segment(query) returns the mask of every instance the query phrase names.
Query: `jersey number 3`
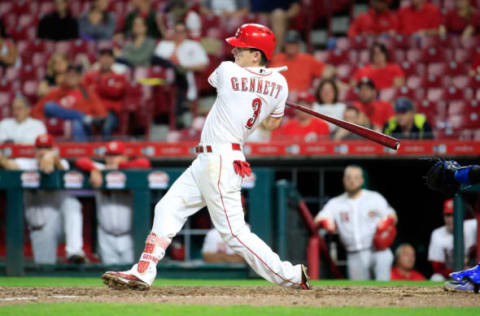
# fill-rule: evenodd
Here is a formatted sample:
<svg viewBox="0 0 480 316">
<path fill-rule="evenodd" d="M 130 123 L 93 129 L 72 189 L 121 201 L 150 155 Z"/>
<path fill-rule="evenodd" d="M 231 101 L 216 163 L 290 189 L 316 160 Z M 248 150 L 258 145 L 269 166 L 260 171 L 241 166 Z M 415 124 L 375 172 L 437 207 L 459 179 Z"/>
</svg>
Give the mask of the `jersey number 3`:
<svg viewBox="0 0 480 316">
<path fill-rule="evenodd" d="M 246 128 L 249 129 L 251 129 L 255 123 L 260 113 L 262 104 L 262 100 L 260 98 L 256 98 L 252 101 L 253 115 L 251 118 L 249 118 L 246 124 Z"/>
</svg>

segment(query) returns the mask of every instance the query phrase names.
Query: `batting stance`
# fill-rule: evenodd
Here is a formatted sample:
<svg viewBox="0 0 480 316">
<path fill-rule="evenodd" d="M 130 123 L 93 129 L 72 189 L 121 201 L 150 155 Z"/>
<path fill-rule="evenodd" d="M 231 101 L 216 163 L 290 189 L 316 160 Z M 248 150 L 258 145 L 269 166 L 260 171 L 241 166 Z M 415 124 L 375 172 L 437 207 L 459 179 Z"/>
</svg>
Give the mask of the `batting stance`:
<svg viewBox="0 0 480 316">
<path fill-rule="evenodd" d="M 134 262 L 134 250 L 131 232 L 132 213 L 133 197 L 130 192 L 117 190 L 96 190 L 95 196 L 97 211 L 97 219 L 98 223 L 97 232 L 99 253 L 103 264 L 130 264 Z M 88 158 L 81 158 L 75 161 L 75 166 L 81 170 L 90 172 L 89 183 L 95 188 L 101 187 L 103 183 L 103 178 L 101 170 L 136 169 L 143 169 L 150 168 L 151 164 L 147 159 L 141 158 L 129 160 L 125 153 L 126 149 L 125 144 L 119 141 L 110 141 L 106 146 L 105 164 L 95 162 Z"/>
<path fill-rule="evenodd" d="M 71 263 L 78 264 L 85 262 L 85 256 L 82 249 L 83 245 L 82 229 L 83 221 L 80 202 L 65 191 L 31 190 L 27 190 L 24 197 L 26 222 L 29 228 L 35 264 L 56 264 L 58 240 L 65 238 L 67 260 Z M 10 170 L 41 171 L 48 174 L 56 170 L 65 170 L 69 168 L 68 162 L 57 155 L 53 149 L 53 136 L 46 134 L 42 134 L 35 139 L 35 158 L 25 158 L 9 159 L 0 155 L 0 167 Z"/>
<path fill-rule="evenodd" d="M 461 185 L 471 185 L 480 184 L 480 165 L 459 166 L 458 162 L 452 160 L 448 161 L 438 160 L 434 164 L 430 169 L 425 177 L 427 185 L 430 189 L 442 192 L 445 196 L 450 197 L 454 196 L 459 190 Z M 449 276 L 455 281 L 447 282 L 444 287 L 449 290 L 462 291 L 473 291 L 478 294 L 480 287 L 480 263 L 474 267 L 462 271 L 452 272 Z"/>
<path fill-rule="evenodd" d="M 349 166 L 345 168 L 343 181 L 346 192 L 330 200 L 314 219 L 317 223 L 331 233 L 338 230 L 341 239 L 347 251 L 347 262 L 349 278 L 353 280 L 371 280 L 370 275 L 372 271 L 376 280 L 386 281 L 390 280 L 390 274 L 394 256 L 389 248 L 393 241 L 396 233 L 395 225 L 397 218 L 395 211 L 390 206 L 382 195 L 377 192 L 368 190 L 362 188 L 364 181 L 361 168 L 357 166 Z"/>
<path fill-rule="evenodd" d="M 310 286 L 305 266 L 283 261 L 261 239 L 251 232 L 244 219 L 240 193 L 242 178 L 251 174 L 250 165 L 246 160 L 242 150 L 245 139 L 260 125 L 269 130 L 277 128 L 281 123 L 288 94 L 288 87 L 285 79 L 279 72 L 265 67 L 267 60 L 273 56 L 276 41 L 273 32 L 267 27 L 257 24 L 244 24 L 237 31 L 236 36 L 225 39 L 233 48 L 234 62 L 222 62 L 219 66 L 208 78 L 208 82 L 217 89 L 217 98 L 206 120 L 201 136 L 200 144 L 196 148 L 197 157 L 190 166 L 177 180 L 156 206 L 153 227 L 147 238 L 145 248 L 138 263 L 126 272 L 107 272 L 101 277 L 109 287 L 120 289 L 125 288 L 144 290 L 149 289 L 157 274 L 156 265 L 164 256 L 165 251 L 174 237 L 180 230 L 188 218 L 202 208 L 207 206 L 213 224 L 227 244 L 237 253 L 260 275 L 268 281 L 284 286 L 310 290 Z"/>
</svg>

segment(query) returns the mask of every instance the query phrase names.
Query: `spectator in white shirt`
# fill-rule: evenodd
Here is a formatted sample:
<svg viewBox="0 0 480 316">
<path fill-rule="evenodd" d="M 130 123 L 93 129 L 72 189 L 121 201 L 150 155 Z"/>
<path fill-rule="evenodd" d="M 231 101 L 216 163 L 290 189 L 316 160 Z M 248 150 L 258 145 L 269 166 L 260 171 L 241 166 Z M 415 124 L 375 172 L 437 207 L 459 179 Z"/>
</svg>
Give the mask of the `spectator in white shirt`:
<svg viewBox="0 0 480 316">
<path fill-rule="evenodd" d="M 0 143 L 11 142 L 17 144 L 23 144 L 30 145 L 34 144 L 36 137 L 47 133 L 46 128 L 43 122 L 39 120 L 30 117 L 30 110 L 31 110 L 29 101 L 23 97 L 19 96 L 15 98 L 12 106 L 13 118 L 9 118 L 3 119 L 0 123 Z"/>
<path fill-rule="evenodd" d="M 187 31 L 184 24 L 178 23 L 175 27 L 174 33 L 171 40 L 163 40 L 157 45 L 152 63 L 167 67 L 175 68 L 177 92 L 177 102 L 176 113 L 178 117 L 183 114 L 187 107 L 187 101 L 194 101 L 197 97 L 197 90 L 195 82 L 194 72 L 201 72 L 208 66 L 209 60 L 206 52 L 200 43 L 187 38 Z"/>
<path fill-rule="evenodd" d="M 346 106 L 344 103 L 338 102 L 338 88 L 335 81 L 327 79 L 321 82 L 318 88 L 315 93 L 315 97 L 316 101 L 314 104 L 313 109 L 318 112 L 338 119 L 343 119 L 343 116 Z M 335 132 L 337 128 L 337 125 L 327 122 L 329 126 L 330 132 Z"/>
</svg>

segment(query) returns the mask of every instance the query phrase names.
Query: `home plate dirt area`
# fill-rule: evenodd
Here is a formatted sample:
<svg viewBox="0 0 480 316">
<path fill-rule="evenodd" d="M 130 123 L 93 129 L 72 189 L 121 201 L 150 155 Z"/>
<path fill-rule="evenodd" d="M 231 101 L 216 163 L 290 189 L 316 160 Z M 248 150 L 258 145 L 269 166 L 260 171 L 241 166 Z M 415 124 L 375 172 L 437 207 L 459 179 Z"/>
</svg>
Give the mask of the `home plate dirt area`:
<svg viewBox="0 0 480 316">
<path fill-rule="evenodd" d="M 447 292 L 440 286 L 423 287 L 419 286 L 317 286 L 309 291 L 304 291 L 272 286 L 156 286 L 145 292 L 122 290 L 112 290 L 105 287 L 0 287 L 0 305 L 29 303 L 78 302 L 141 303 L 196 304 L 220 305 L 288 306 L 370 306 L 385 307 L 398 306 L 402 307 L 463 306 L 480 306 L 480 296 L 472 293 Z"/>
</svg>

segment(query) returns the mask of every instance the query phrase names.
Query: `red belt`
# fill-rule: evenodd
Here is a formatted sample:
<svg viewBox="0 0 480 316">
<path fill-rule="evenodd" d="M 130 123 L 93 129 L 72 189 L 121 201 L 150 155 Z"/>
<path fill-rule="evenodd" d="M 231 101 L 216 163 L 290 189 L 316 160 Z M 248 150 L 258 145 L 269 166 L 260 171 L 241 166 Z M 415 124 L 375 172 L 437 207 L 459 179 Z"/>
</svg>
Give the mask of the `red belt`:
<svg viewBox="0 0 480 316">
<path fill-rule="evenodd" d="M 211 145 L 207 145 L 203 146 L 199 145 L 195 147 L 195 152 L 198 153 L 212 153 L 213 151 L 212 147 Z M 241 145 L 237 143 L 232 143 L 231 146 L 233 151 L 241 151 Z"/>
</svg>

